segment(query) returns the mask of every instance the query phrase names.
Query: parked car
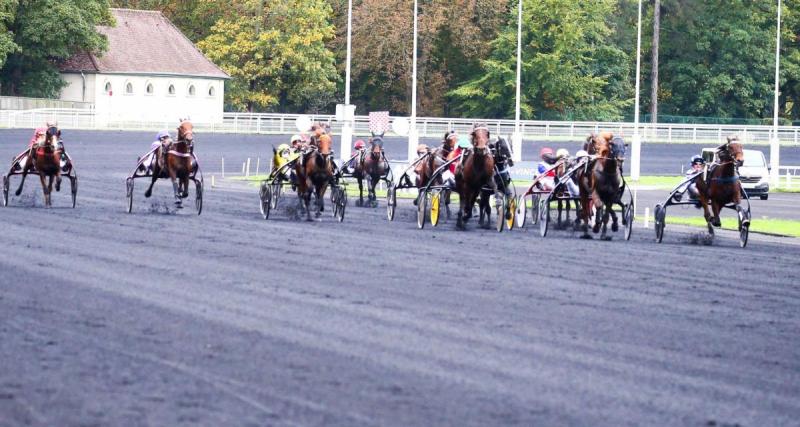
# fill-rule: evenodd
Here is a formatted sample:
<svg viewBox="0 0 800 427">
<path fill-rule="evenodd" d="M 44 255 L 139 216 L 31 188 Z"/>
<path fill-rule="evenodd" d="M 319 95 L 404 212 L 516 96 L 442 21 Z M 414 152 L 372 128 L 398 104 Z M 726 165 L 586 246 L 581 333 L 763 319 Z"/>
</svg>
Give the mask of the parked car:
<svg viewBox="0 0 800 427">
<path fill-rule="evenodd" d="M 761 200 L 767 200 L 769 193 L 769 169 L 768 164 L 762 151 L 743 149 L 744 159 L 743 165 L 738 168 L 742 187 L 750 198 L 758 196 Z M 706 161 L 716 161 L 714 148 L 704 148 L 702 154 Z"/>
</svg>

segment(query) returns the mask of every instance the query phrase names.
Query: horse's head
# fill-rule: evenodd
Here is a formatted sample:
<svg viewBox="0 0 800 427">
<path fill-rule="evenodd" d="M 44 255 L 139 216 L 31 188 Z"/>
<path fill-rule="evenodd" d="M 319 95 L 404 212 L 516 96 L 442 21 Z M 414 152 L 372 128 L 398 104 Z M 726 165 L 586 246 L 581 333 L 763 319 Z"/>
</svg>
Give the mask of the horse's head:
<svg viewBox="0 0 800 427">
<path fill-rule="evenodd" d="M 721 162 L 734 162 L 738 166 L 742 166 L 744 160 L 743 147 L 738 137 L 735 135 L 727 138 L 727 143 L 722 145 L 717 148 L 717 154 Z"/>
<path fill-rule="evenodd" d="M 178 141 L 184 141 L 189 143 L 193 143 L 193 124 L 187 119 L 182 119 L 180 124 L 177 128 Z"/>
<path fill-rule="evenodd" d="M 478 122 L 473 124 L 473 127 L 471 133 L 471 142 L 474 149 L 476 153 L 485 153 L 488 151 L 488 147 L 490 136 L 489 128 L 486 123 Z"/>
<path fill-rule="evenodd" d="M 324 133 L 319 136 L 317 143 L 317 148 L 319 152 L 323 157 L 327 157 L 331 155 L 331 151 L 332 141 L 331 137 L 328 134 Z"/>
<path fill-rule="evenodd" d="M 56 123 L 48 123 L 45 132 L 45 137 L 44 144 L 53 146 L 53 147 L 57 146 L 59 138 L 60 138 L 61 132 Z"/>
<path fill-rule="evenodd" d="M 508 162 L 509 166 L 513 166 L 512 154 L 510 146 L 505 138 L 499 137 L 494 144 L 494 157 L 496 162 L 501 164 Z"/>
<path fill-rule="evenodd" d="M 369 140 L 370 146 L 370 152 L 373 157 L 379 157 L 383 151 L 383 134 L 377 134 L 377 135 L 373 133 L 373 137 Z"/>
</svg>

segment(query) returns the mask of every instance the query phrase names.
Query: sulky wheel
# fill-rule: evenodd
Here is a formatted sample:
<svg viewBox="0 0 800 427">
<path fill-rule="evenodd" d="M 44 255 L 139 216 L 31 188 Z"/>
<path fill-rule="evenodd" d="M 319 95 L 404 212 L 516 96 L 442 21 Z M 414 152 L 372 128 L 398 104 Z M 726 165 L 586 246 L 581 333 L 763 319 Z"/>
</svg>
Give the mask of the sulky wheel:
<svg viewBox="0 0 800 427">
<path fill-rule="evenodd" d="M 260 207 L 261 213 L 264 219 L 268 219 L 270 213 L 271 205 L 271 192 L 272 194 L 271 186 L 266 183 L 267 182 L 262 182 L 259 194 L 260 200 Z"/>
<path fill-rule="evenodd" d="M 428 202 L 429 194 L 426 190 L 426 192 L 420 193 L 418 197 L 417 212 L 417 224 L 419 229 L 423 229 L 425 224 L 425 220 Z"/>
<path fill-rule="evenodd" d="M 625 240 L 630 240 L 632 232 L 634 217 L 634 206 L 632 200 L 631 203 L 625 206 L 623 213 L 623 218 L 625 222 L 624 227 L 625 225 L 624 234 Z"/>
<path fill-rule="evenodd" d="M 393 182 L 389 182 L 387 185 L 387 218 L 389 221 L 393 221 L 395 213 L 396 205 L 396 188 Z"/>
<path fill-rule="evenodd" d="M 747 244 L 749 235 L 750 218 L 750 214 L 744 209 L 739 205 L 737 204 L 736 209 L 738 220 L 738 226 L 740 234 L 740 247 L 745 248 Z"/>
<path fill-rule="evenodd" d="M 78 190 L 78 180 L 77 175 L 69 176 L 71 189 L 72 208 L 76 207 L 77 194 Z"/>
<path fill-rule="evenodd" d="M 347 194 L 345 188 L 339 188 L 339 193 L 340 193 L 337 197 L 337 213 L 336 217 L 340 223 L 344 220 L 347 203 Z"/>
<path fill-rule="evenodd" d="M 128 214 L 132 212 L 133 202 L 134 182 L 134 178 L 130 177 L 126 179 L 126 195 L 128 203 L 127 210 Z"/>
<path fill-rule="evenodd" d="M 9 192 L 10 182 L 9 184 L 10 179 L 8 175 L 3 175 L 3 182 L 2 180 L 3 188 L 3 206 L 8 206 L 8 202 Z"/>
<path fill-rule="evenodd" d="M 442 194 L 440 191 L 432 194 L 430 200 L 430 222 L 432 226 L 436 227 L 439 223 L 441 210 L 442 200 Z"/>
<path fill-rule="evenodd" d="M 282 185 L 281 181 L 277 180 L 276 182 L 272 183 L 270 203 L 273 210 L 277 208 L 278 201 L 281 195 Z"/>
<path fill-rule="evenodd" d="M 505 225 L 508 230 L 513 230 L 517 222 L 516 218 L 517 210 L 517 199 L 514 197 L 506 196 L 506 208 L 505 219 L 506 223 Z"/>
<path fill-rule="evenodd" d="M 550 218 L 550 201 L 549 197 L 539 200 L 538 211 L 538 219 L 540 235 L 542 237 L 546 237 L 548 230 Z"/>
<path fill-rule="evenodd" d="M 202 180 L 196 180 L 195 183 L 196 190 L 195 195 L 195 203 L 198 216 L 202 213 L 203 203 L 203 184 Z"/>
<path fill-rule="evenodd" d="M 524 197 L 517 197 L 515 202 L 516 206 L 515 218 L 516 222 L 516 226 L 521 229 L 525 227 L 527 219 L 527 208 L 526 201 Z"/>
<path fill-rule="evenodd" d="M 531 197 L 531 221 L 532 225 L 537 225 L 539 218 L 539 212 L 541 196 L 538 194 L 533 194 Z"/>
<path fill-rule="evenodd" d="M 494 198 L 494 203 L 496 219 L 496 228 L 497 232 L 502 232 L 506 221 L 505 219 L 506 209 L 507 209 L 506 204 L 505 195 L 498 197 L 495 194 Z"/>
<path fill-rule="evenodd" d="M 664 234 L 665 224 L 666 208 L 661 205 L 662 204 L 657 204 L 654 209 L 654 226 L 656 234 L 656 241 L 661 244 Z"/>
</svg>

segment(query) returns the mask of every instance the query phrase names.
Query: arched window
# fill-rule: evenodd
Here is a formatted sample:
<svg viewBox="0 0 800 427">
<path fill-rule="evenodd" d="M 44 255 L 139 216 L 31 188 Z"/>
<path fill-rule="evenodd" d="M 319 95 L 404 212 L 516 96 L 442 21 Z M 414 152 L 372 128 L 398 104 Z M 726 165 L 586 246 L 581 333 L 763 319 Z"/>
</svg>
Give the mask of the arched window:
<svg viewBox="0 0 800 427">
<path fill-rule="evenodd" d="M 132 95 L 134 91 L 133 86 L 134 85 L 130 82 L 128 82 L 125 87 L 125 93 L 128 95 Z"/>
<path fill-rule="evenodd" d="M 211 85 L 208 90 L 208 96 L 211 97 L 215 97 L 216 93 L 215 87 L 212 85 Z"/>
<path fill-rule="evenodd" d="M 170 95 L 174 95 L 176 94 L 176 90 L 174 85 L 172 84 L 171 83 L 168 87 L 168 94 Z"/>
<path fill-rule="evenodd" d="M 153 84 L 148 82 L 146 86 L 146 94 L 148 95 L 152 95 L 154 91 L 154 89 Z"/>
<path fill-rule="evenodd" d="M 112 92 L 112 85 L 110 82 L 106 82 L 104 88 L 105 93 L 109 96 Z"/>
<path fill-rule="evenodd" d="M 189 85 L 188 90 L 188 96 L 193 97 L 194 97 L 196 93 L 195 86 L 193 85 Z"/>
</svg>

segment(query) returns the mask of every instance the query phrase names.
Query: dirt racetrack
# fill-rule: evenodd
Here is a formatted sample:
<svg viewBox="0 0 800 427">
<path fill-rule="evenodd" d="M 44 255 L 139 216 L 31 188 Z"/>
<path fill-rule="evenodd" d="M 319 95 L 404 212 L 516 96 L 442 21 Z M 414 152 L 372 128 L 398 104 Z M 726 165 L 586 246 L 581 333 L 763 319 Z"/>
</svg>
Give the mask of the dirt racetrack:
<svg viewBox="0 0 800 427">
<path fill-rule="evenodd" d="M 328 211 L 318 223 L 293 220 L 288 196 L 266 222 L 259 215 L 257 189 L 228 179 L 211 190 L 209 166 L 204 211 L 198 218 L 192 206 L 175 212 L 167 183 L 158 183 L 152 200 L 146 200 L 139 182 L 134 214 L 124 213 L 124 179 L 145 145 L 117 144 L 112 135 L 106 140 L 68 145 L 81 180 L 77 209 L 68 208 L 67 194 L 54 194 L 54 209 L 44 210 L 38 182 L 30 179 L 22 196 L 0 211 L 3 240 L 0 259 L 0 425 L 457 425 L 795 425 L 800 417 L 800 245 L 799 240 L 753 235 L 747 249 L 739 249 L 735 234 L 724 232 L 708 247 L 689 229 L 668 226 L 664 244 L 654 244 L 652 229 L 635 228 L 632 241 L 581 241 L 569 231 L 554 231 L 544 240 L 532 229 L 500 233 L 478 230 L 455 232 L 452 222 L 418 231 L 411 202 L 402 200 L 394 222 L 387 222 L 383 202 L 378 210 L 349 206 L 344 223 L 336 223 Z M 208 144 L 198 148 L 201 159 L 250 155 L 254 139 L 240 145 Z M 4 139 L 0 145 L 2 167 L 21 146 Z"/>
</svg>

